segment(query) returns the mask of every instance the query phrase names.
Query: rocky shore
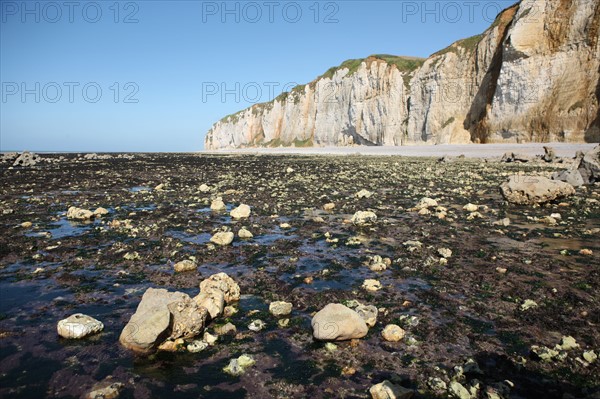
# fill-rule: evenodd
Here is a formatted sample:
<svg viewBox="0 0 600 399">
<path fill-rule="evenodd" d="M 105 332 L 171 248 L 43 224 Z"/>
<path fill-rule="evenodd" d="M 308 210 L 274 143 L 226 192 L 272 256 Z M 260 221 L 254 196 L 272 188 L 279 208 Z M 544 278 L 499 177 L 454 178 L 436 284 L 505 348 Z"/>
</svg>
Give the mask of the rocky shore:
<svg viewBox="0 0 600 399">
<path fill-rule="evenodd" d="M 536 155 L 509 151 L 497 158 L 369 156 L 351 155 L 342 157 L 251 154 L 9 154 L 0 163 L 0 397 L 123 398 L 181 397 L 226 398 L 599 398 L 600 308 L 600 147 L 569 156 L 550 147 Z"/>
</svg>

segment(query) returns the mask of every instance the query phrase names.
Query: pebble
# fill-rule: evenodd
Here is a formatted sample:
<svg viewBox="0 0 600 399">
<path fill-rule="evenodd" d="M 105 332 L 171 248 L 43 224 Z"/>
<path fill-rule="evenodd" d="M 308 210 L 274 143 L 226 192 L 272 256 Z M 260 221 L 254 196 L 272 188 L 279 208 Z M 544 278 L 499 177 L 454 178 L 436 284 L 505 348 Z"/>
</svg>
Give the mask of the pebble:
<svg viewBox="0 0 600 399">
<path fill-rule="evenodd" d="M 384 329 L 382 332 L 382 336 L 386 341 L 393 342 L 397 342 L 403 339 L 405 335 L 405 330 L 403 330 L 400 326 L 393 324 L 388 324 Z"/>
<path fill-rule="evenodd" d="M 208 348 L 209 344 L 206 342 L 199 340 L 194 340 L 187 345 L 187 351 L 193 353 L 197 353 L 202 351 Z"/>
<path fill-rule="evenodd" d="M 256 363 L 253 357 L 246 354 L 244 354 L 236 359 L 231 359 L 229 363 L 223 370 L 227 373 L 233 376 L 238 376 L 244 374 L 246 369 L 252 366 Z"/>
<path fill-rule="evenodd" d="M 269 307 L 269 311 L 273 316 L 278 317 L 286 316 L 290 314 L 292 310 L 293 306 L 292 303 L 281 301 L 275 301 L 270 303 Z"/>
<path fill-rule="evenodd" d="M 196 263 L 190 260 L 184 260 L 179 262 L 175 263 L 174 267 L 174 271 L 177 272 L 181 272 L 192 271 L 197 269 L 197 267 Z"/>
<path fill-rule="evenodd" d="M 257 320 L 253 320 L 248 326 L 248 328 L 252 331 L 256 332 L 260 331 L 265 328 L 266 324 L 261 320 L 259 319 L 255 319 Z"/>
<path fill-rule="evenodd" d="M 365 290 L 374 292 L 379 290 L 382 288 L 382 284 L 377 280 L 373 279 L 367 279 L 363 282 L 362 286 Z"/>
<path fill-rule="evenodd" d="M 328 203 L 324 205 L 323 204 L 323 209 L 326 211 L 332 211 L 335 207 L 335 203 Z"/>
<path fill-rule="evenodd" d="M 244 227 L 242 227 L 238 232 L 238 237 L 242 239 L 250 239 L 254 237 L 252 233 Z"/>
<path fill-rule="evenodd" d="M 534 301 L 530 299 L 526 299 L 520 307 L 520 308 L 521 311 L 525 311 L 532 308 L 538 307 L 538 304 Z"/>
<path fill-rule="evenodd" d="M 463 207 L 463 210 L 465 210 L 469 212 L 474 212 L 478 210 L 479 209 L 478 205 L 473 204 L 469 203 Z"/>
</svg>

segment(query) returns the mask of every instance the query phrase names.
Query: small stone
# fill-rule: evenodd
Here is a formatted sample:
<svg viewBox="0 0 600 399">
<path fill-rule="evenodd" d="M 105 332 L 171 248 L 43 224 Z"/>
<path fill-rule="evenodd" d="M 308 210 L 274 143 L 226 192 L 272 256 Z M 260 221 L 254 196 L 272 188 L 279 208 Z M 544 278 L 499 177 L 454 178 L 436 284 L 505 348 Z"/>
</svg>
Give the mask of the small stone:
<svg viewBox="0 0 600 399">
<path fill-rule="evenodd" d="M 206 184 L 202 184 L 201 186 L 200 184 L 199 190 L 204 193 L 205 193 L 210 191 L 210 187 Z"/>
<path fill-rule="evenodd" d="M 435 200 L 427 197 L 424 197 L 417 203 L 413 209 L 415 210 L 419 210 L 426 209 L 432 207 L 437 207 L 439 203 Z"/>
<path fill-rule="evenodd" d="M 210 209 L 217 212 L 226 210 L 226 206 L 221 197 L 218 197 L 211 202 Z"/>
<path fill-rule="evenodd" d="M 94 217 L 94 213 L 88 210 L 79 208 L 73 206 L 68 209 L 67 214 L 67 219 L 82 220 L 88 220 Z"/>
<path fill-rule="evenodd" d="M 511 224 L 511 220 L 508 218 L 503 218 L 503 219 L 493 222 L 493 225 L 506 227 L 510 225 Z"/>
<path fill-rule="evenodd" d="M 474 212 L 478 210 L 479 209 L 478 205 L 473 204 L 469 203 L 463 207 L 463 210 L 465 210 L 469 212 Z"/>
<path fill-rule="evenodd" d="M 561 350 L 568 351 L 574 349 L 579 348 L 579 344 L 576 341 L 572 336 L 563 336 L 560 345 L 558 346 Z"/>
<path fill-rule="evenodd" d="M 589 249 L 581 249 L 579 252 L 580 255 L 588 256 L 592 256 L 593 255 L 593 251 Z"/>
<path fill-rule="evenodd" d="M 254 320 L 248 325 L 248 328 L 252 331 L 256 332 L 260 331 L 266 327 L 266 325 L 262 320 L 258 319 Z"/>
<path fill-rule="evenodd" d="M 279 319 L 278 322 L 279 327 L 284 328 L 288 326 L 290 321 L 291 320 L 287 318 L 285 319 Z"/>
<path fill-rule="evenodd" d="M 445 258 L 449 258 L 452 256 L 452 252 L 450 249 L 446 248 L 440 248 L 439 250 L 438 248 L 438 253 L 441 257 Z"/>
<path fill-rule="evenodd" d="M 83 338 L 89 335 L 95 334 L 103 330 L 104 326 L 103 323 L 89 316 L 79 313 L 69 316 L 69 317 L 58 322 L 57 331 L 61 337 L 69 339 L 78 339 Z"/>
<path fill-rule="evenodd" d="M 557 357 L 559 354 L 559 352 L 555 350 L 548 348 L 544 346 L 539 346 L 535 345 L 531 347 L 531 352 L 538 358 L 543 361 L 550 361 Z"/>
<path fill-rule="evenodd" d="M 373 279 L 365 279 L 361 287 L 368 291 L 372 291 L 372 292 L 380 290 L 382 288 L 382 284 L 377 280 Z"/>
<path fill-rule="evenodd" d="M 324 205 L 323 204 L 323 209 L 326 211 L 332 211 L 335 207 L 335 203 L 328 203 Z"/>
<path fill-rule="evenodd" d="M 583 359 L 589 363 L 591 364 L 595 362 L 596 361 L 598 357 L 596 353 L 592 350 L 588 350 L 590 351 L 584 351 L 583 354 Z"/>
<path fill-rule="evenodd" d="M 497 266 L 496 271 L 501 274 L 505 274 L 507 272 L 507 268 L 499 267 L 498 268 Z"/>
<path fill-rule="evenodd" d="M 91 391 L 83 398 L 88 399 L 117 399 L 120 393 L 125 384 L 118 382 L 113 382 L 111 376 L 102 381 L 98 383 L 93 386 Z"/>
<path fill-rule="evenodd" d="M 242 239 L 250 239 L 254 237 L 252 233 L 244 227 L 242 227 L 238 232 L 238 237 Z"/>
<path fill-rule="evenodd" d="M 179 339 L 165 341 L 159 345 L 157 349 L 160 351 L 171 352 L 176 352 L 181 351 L 185 349 L 185 343 L 183 339 L 181 338 L 177 338 Z"/>
<path fill-rule="evenodd" d="M 471 399 L 471 395 L 469 392 L 463 385 L 456 381 L 451 381 L 449 387 L 448 392 L 450 393 L 451 397 L 458 399 Z"/>
<path fill-rule="evenodd" d="M 339 347 L 335 344 L 331 342 L 326 342 L 324 346 L 327 351 L 331 352 L 335 352 L 338 348 Z"/>
<path fill-rule="evenodd" d="M 92 213 L 96 216 L 102 216 L 108 214 L 109 212 L 108 210 L 102 207 L 99 207 Z"/>
<path fill-rule="evenodd" d="M 214 328 L 214 332 L 218 335 L 233 335 L 237 333 L 237 330 L 236 326 L 229 322 L 221 326 L 217 326 Z"/>
<path fill-rule="evenodd" d="M 368 327 L 372 327 L 376 324 L 378 315 L 378 310 L 376 306 L 370 305 L 364 305 L 360 304 L 353 309 L 358 313 L 360 317 L 364 320 Z"/>
<path fill-rule="evenodd" d="M 157 185 L 154 189 L 156 191 L 163 191 L 164 187 L 165 189 L 165 184 L 161 183 Z"/>
<path fill-rule="evenodd" d="M 21 227 L 27 229 L 32 227 L 32 222 L 28 221 L 21 223 Z"/>
<path fill-rule="evenodd" d="M 174 266 L 174 271 L 177 272 L 183 272 L 195 270 L 197 269 L 197 267 L 196 263 L 190 260 L 182 260 L 184 261 L 177 262 Z"/>
<path fill-rule="evenodd" d="M 361 190 L 355 194 L 355 197 L 360 199 L 363 198 L 370 198 L 373 194 L 373 193 L 365 189 L 363 189 Z"/>
<path fill-rule="evenodd" d="M 122 257 L 126 260 L 138 260 L 140 257 L 138 253 L 134 251 L 135 252 L 128 252 Z"/>
<path fill-rule="evenodd" d="M 231 359 L 229 363 L 223 370 L 227 373 L 233 376 L 239 376 L 245 373 L 245 369 L 255 364 L 255 361 L 253 357 L 246 354 L 244 354 L 236 359 Z"/>
<path fill-rule="evenodd" d="M 222 246 L 226 246 L 232 243 L 234 238 L 234 233 L 232 232 L 217 232 L 211 237 L 210 242 Z"/>
<path fill-rule="evenodd" d="M 203 339 L 203 341 L 207 343 L 210 346 L 214 345 L 218 340 L 218 336 L 210 334 L 209 332 L 204 332 Z M 235 331 L 235 327 L 234 325 L 234 329 Z M 232 323 L 227 323 L 230 324 Z"/>
<path fill-rule="evenodd" d="M 520 307 L 520 308 L 521 311 L 525 311 L 532 308 L 538 307 L 538 304 L 534 301 L 530 299 L 526 299 Z"/>
<path fill-rule="evenodd" d="M 428 386 L 434 391 L 446 391 L 447 389 L 447 385 L 441 378 L 435 377 L 428 380 Z"/>
<path fill-rule="evenodd" d="M 292 303 L 285 302 L 283 301 L 275 301 L 270 303 L 269 307 L 269 311 L 273 316 L 278 317 L 286 316 L 290 314 L 292 310 L 293 306 Z"/>
<path fill-rule="evenodd" d="M 285 230 L 286 229 L 290 229 L 291 227 L 291 225 L 289 223 L 285 222 L 286 223 L 281 223 L 279 226 L 280 228 Z"/>
<path fill-rule="evenodd" d="M 359 211 L 355 213 L 351 219 L 351 222 L 356 225 L 363 225 L 375 222 L 377 220 L 377 216 L 374 212 L 370 211 Z"/>
<path fill-rule="evenodd" d="M 224 317 L 230 317 L 236 314 L 238 311 L 235 307 L 231 306 L 226 306 L 223 311 L 223 312 Z"/>
<path fill-rule="evenodd" d="M 234 219 L 247 218 L 250 216 L 251 212 L 251 208 L 247 205 L 245 204 L 241 204 L 236 208 L 231 211 L 230 214 Z"/>
<path fill-rule="evenodd" d="M 414 391 L 392 383 L 386 380 L 381 383 L 374 385 L 369 389 L 372 399 L 409 399 L 413 397 Z"/>
<path fill-rule="evenodd" d="M 197 353 L 202 351 L 208 348 L 209 344 L 206 342 L 199 340 L 195 340 L 193 341 L 187 345 L 187 351 L 193 353 Z"/>
<path fill-rule="evenodd" d="M 403 339 L 405 335 L 405 330 L 403 330 L 400 326 L 393 324 L 388 324 L 384 329 L 382 332 L 382 337 L 383 335 L 384 340 L 391 342 L 397 342 Z"/>
</svg>

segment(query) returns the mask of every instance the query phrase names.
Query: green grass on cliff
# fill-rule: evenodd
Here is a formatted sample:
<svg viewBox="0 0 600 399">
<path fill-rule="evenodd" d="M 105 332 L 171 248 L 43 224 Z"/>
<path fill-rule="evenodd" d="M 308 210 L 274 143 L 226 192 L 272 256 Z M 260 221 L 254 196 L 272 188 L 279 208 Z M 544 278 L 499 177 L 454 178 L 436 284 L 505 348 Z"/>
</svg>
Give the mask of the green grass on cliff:
<svg viewBox="0 0 600 399">
<path fill-rule="evenodd" d="M 479 43 L 480 43 L 484 35 L 480 34 L 465 39 L 459 40 L 447 47 L 431 55 L 431 57 L 440 56 L 445 54 L 451 52 L 458 54 L 460 48 L 464 49 L 470 52 L 474 51 Z"/>
</svg>

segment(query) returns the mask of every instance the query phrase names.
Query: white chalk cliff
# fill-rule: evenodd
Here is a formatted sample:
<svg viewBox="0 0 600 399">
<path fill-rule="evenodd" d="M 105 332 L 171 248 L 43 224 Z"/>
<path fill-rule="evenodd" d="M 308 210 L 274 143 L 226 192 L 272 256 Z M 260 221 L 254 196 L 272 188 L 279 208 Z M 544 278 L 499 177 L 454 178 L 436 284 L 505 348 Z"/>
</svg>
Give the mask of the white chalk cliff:
<svg viewBox="0 0 600 399">
<path fill-rule="evenodd" d="M 258 104 L 222 119 L 213 125 L 205 139 L 205 149 L 227 149 L 251 147 L 438 144 L 442 143 L 541 142 L 547 141 L 600 142 L 600 2 L 593 0 L 523 0 L 499 14 L 495 22 L 481 35 L 459 41 L 425 59 L 377 55 L 364 59 L 347 61 L 306 85 L 299 86 L 270 102 Z"/>
</svg>

